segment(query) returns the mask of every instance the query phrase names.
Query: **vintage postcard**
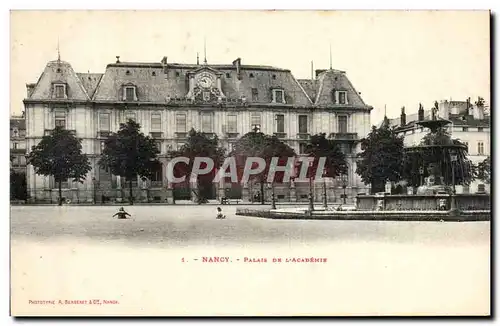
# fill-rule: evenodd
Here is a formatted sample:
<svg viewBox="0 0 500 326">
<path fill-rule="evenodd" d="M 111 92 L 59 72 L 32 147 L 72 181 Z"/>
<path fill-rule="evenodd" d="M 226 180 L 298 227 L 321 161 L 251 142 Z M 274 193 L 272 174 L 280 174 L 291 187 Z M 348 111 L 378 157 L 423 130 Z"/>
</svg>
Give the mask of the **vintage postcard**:
<svg viewBox="0 0 500 326">
<path fill-rule="evenodd" d="M 490 11 L 11 11 L 10 79 L 11 316 L 487 316 L 491 315 L 490 104 Z"/>
</svg>

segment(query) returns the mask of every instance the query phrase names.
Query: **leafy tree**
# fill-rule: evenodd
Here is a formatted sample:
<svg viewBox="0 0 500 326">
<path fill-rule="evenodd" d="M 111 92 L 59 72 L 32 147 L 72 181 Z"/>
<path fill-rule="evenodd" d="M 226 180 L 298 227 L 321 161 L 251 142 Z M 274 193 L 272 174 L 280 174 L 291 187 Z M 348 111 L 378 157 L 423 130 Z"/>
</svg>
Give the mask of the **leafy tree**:
<svg viewBox="0 0 500 326">
<path fill-rule="evenodd" d="M 362 152 L 358 153 L 358 160 L 356 172 L 360 176 L 362 181 L 366 184 L 371 184 L 371 189 L 372 193 L 382 191 L 384 191 L 386 181 L 397 182 L 402 178 L 403 170 L 404 145 L 402 136 L 398 136 L 393 126 L 392 128 L 386 120 L 380 128 L 373 126 L 371 131 L 366 138 L 361 140 L 361 148 Z"/>
<path fill-rule="evenodd" d="M 312 136 L 306 148 L 306 152 L 310 157 L 314 157 L 314 161 L 312 167 L 308 171 L 311 177 L 312 176 L 316 175 L 316 171 L 318 166 L 319 160 L 322 156 L 326 158 L 325 165 L 325 177 L 335 177 L 347 173 L 347 167 L 344 153 L 339 148 L 337 140 L 327 139 L 325 132 Z"/>
<path fill-rule="evenodd" d="M 255 130 L 244 135 L 234 144 L 231 156 L 235 157 L 236 165 L 238 172 L 238 180 L 241 180 L 244 171 L 243 171 L 248 157 L 257 157 L 261 158 L 265 161 L 266 165 L 264 170 L 258 174 L 248 176 L 250 181 L 260 182 L 260 195 L 261 203 L 264 204 L 264 185 L 267 181 L 271 161 L 273 157 L 278 157 L 278 165 L 285 165 L 289 157 L 295 157 L 295 152 L 292 148 L 275 136 L 267 135 L 255 129 Z M 274 178 L 273 182 L 278 182 L 282 180 L 284 173 L 276 172 Z M 257 163 L 256 162 L 252 168 L 256 167 Z"/>
<path fill-rule="evenodd" d="M 196 176 L 197 180 L 198 192 L 197 196 L 200 203 L 204 201 L 209 195 L 213 188 L 213 181 L 217 169 L 221 166 L 224 161 L 225 155 L 225 149 L 219 146 L 219 140 L 216 134 L 212 137 L 210 137 L 205 133 L 191 129 L 188 134 L 188 138 L 185 144 L 178 150 L 169 152 L 169 156 L 174 157 L 185 157 L 189 158 L 189 164 L 177 163 L 175 166 L 174 172 L 176 177 L 186 176 L 186 180 L 190 180 L 192 173 L 194 162 L 196 157 L 210 158 L 214 163 L 213 170 L 206 174 Z M 200 168 L 206 168 L 206 163 L 202 162 Z"/>
<path fill-rule="evenodd" d="M 88 157 L 82 153 L 81 139 L 77 139 L 71 132 L 60 127 L 56 127 L 50 135 L 44 136 L 38 145 L 32 147 L 31 151 L 27 157 L 27 163 L 33 165 L 36 175 L 53 176 L 55 181 L 58 185 L 59 195 L 59 205 L 62 205 L 62 182 L 72 178 L 74 182 L 78 182 L 83 183 L 87 174 L 91 169 Z"/>
<path fill-rule="evenodd" d="M 12 169 L 11 168 L 10 175 L 10 199 L 26 200 L 27 198 L 27 193 L 26 174 L 17 172 Z"/>
<path fill-rule="evenodd" d="M 488 157 L 477 165 L 477 176 L 476 174 L 477 179 L 481 180 L 488 184 L 492 183 L 491 182 L 491 160 L 489 155 Z"/>
<path fill-rule="evenodd" d="M 138 177 L 150 178 L 154 168 L 160 162 L 156 159 L 159 152 L 154 139 L 144 135 L 140 130 L 140 125 L 132 120 L 130 120 L 126 123 L 121 123 L 118 132 L 111 134 L 105 141 L 105 145 L 99 163 L 100 167 L 107 168 L 114 174 L 124 178 L 128 181 L 129 191 L 129 203 L 133 206 L 133 193 L 132 180 Z"/>
</svg>

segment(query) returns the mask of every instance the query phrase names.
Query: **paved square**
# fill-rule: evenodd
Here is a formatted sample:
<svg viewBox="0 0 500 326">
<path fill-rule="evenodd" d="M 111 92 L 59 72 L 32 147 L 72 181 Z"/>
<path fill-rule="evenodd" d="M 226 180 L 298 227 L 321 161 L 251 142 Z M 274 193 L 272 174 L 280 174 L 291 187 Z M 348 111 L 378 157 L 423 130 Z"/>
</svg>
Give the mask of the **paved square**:
<svg viewBox="0 0 500 326">
<path fill-rule="evenodd" d="M 216 206 L 196 206 L 123 206 L 133 217 L 129 220 L 120 220 L 111 217 L 120 207 L 48 206 L 13 206 L 11 216 L 12 299 L 19 304 L 13 305 L 14 314 L 50 314 L 51 307 L 42 305 L 27 305 L 28 300 L 55 299 L 79 300 L 89 298 L 117 300 L 121 303 L 91 314 L 122 314 L 132 311 L 138 314 L 252 314 L 252 310 L 274 314 L 311 314 L 327 311 L 344 314 L 377 313 L 437 313 L 441 311 L 489 313 L 490 222 L 422 222 L 269 220 L 235 215 L 236 206 L 221 206 L 228 219 L 216 220 Z M 279 264 L 243 263 L 244 257 L 253 258 L 324 257 L 328 263 L 318 264 Z M 87 306 L 66 306 L 64 314 L 90 313 Z M 231 263 L 201 263 L 202 257 L 229 257 Z"/>
</svg>

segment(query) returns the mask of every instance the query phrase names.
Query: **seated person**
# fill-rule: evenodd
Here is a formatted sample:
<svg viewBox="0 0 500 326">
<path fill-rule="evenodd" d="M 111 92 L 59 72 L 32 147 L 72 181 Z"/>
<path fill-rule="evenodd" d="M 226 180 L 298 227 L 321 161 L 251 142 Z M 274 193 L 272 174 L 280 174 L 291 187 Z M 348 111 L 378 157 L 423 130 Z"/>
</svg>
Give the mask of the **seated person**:
<svg viewBox="0 0 500 326">
<path fill-rule="evenodd" d="M 126 212 L 123 207 L 120 207 L 119 211 L 115 214 L 114 213 L 113 218 L 114 216 L 118 216 L 118 219 L 124 219 L 128 218 L 125 216 L 132 216 Z"/>
</svg>

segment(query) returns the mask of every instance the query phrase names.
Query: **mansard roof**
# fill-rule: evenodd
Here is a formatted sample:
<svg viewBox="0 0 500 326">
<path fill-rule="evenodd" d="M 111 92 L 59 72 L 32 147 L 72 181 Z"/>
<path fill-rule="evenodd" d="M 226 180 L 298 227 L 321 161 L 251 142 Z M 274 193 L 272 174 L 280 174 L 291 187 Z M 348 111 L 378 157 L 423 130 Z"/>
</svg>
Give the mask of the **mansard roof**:
<svg viewBox="0 0 500 326">
<path fill-rule="evenodd" d="M 326 107 L 342 105 L 335 102 L 333 94 L 334 91 L 347 91 L 347 99 L 348 105 L 357 106 L 361 107 L 366 105 L 346 75 L 344 71 L 329 69 L 319 74 L 318 78 L 318 86 L 315 101 L 315 106 Z"/>
<path fill-rule="evenodd" d="M 331 69 L 319 71 L 315 80 L 295 79 L 290 70 L 271 66 L 257 65 L 241 65 L 241 59 L 237 59 L 233 64 L 199 64 L 167 63 L 166 60 L 159 63 L 133 62 L 119 62 L 108 64 L 104 73 L 75 73 L 69 63 L 58 60 L 49 62 L 27 100 L 50 100 L 53 91 L 51 86 L 55 81 L 67 84 L 67 100 L 107 102 L 114 102 L 123 100 L 123 86 L 128 85 L 135 85 L 138 102 L 153 103 L 159 104 L 168 102 L 172 99 L 184 99 L 189 91 L 189 75 L 204 70 L 210 71 L 219 76 L 221 84 L 221 90 L 228 100 L 235 100 L 246 98 L 247 103 L 262 104 L 271 104 L 273 99 L 273 89 L 283 89 L 286 105 L 301 107 L 359 107 L 367 109 L 372 109 L 365 104 L 343 71 Z M 348 104 L 335 104 L 333 91 L 347 91 Z"/>
<path fill-rule="evenodd" d="M 120 88 L 127 83 L 131 83 L 136 86 L 139 100 L 147 102 L 167 102 L 167 98 L 184 98 L 189 90 L 188 75 L 204 68 L 218 72 L 221 76 L 221 88 L 226 97 L 232 99 L 246 98 L 248 102 L 259 103 L 270 103 L 272 99 L 272 88 L 278 88 L 285 89 L 285 103 L 300 106 L 311 106 L 312 102 L 289 70 L 272 67 L 260 66 L 241 65 L 238 72 L 236 66 L 230 65 L 205 65 L 173 64 L 117 63 L 108 65 L 95 94 L 93 99 L 97 101 L 116 101 L 120 96 Z"/>
<path fill-rule="evenodd" d="M 28 99 L 35 100 L 41 100 L 50 99 L 52 94 L 52 85 L 54 82 L 58 82 L 66 84 L 67 88 L 66 90 L 68 99 L 85 101 L 90 99 L 90 98 L 80 79 L 74 71 L 69 63 L 59 60 L 48 62 L 45 68 Z"/>
</svg>

